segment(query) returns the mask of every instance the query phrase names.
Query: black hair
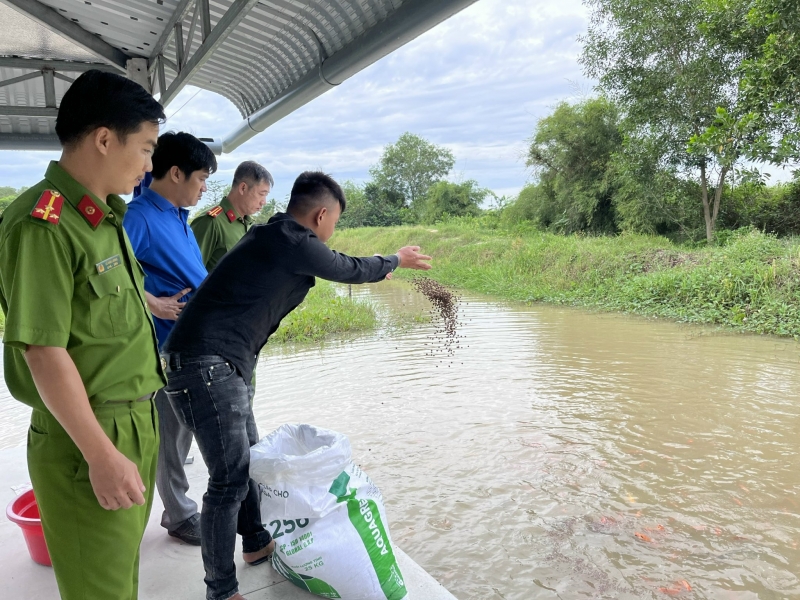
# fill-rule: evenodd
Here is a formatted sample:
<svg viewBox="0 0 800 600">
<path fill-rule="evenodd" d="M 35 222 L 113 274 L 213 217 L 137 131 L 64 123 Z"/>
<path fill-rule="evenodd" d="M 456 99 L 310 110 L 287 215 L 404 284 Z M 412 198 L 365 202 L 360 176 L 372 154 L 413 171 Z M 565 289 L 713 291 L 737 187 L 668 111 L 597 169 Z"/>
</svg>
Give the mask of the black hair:
<svg viewBox="0 0 800 600">
<path fill-rule="evenodd" d="M 321 172 L 307 171 L 302 173 L 294 182 L 290 195 L 287 211 L 298 213 L 302 215 L 307 214 L 313 209 L 324 205 L 328 197 L 333 197 L 339 204 L 343 214 L 346 207 L 345 196 L 339 184 L 330 176 Z"/>
<path fill-rule="evenodd" d="M 164 122 L 166 117 L 162 106 L 139 84 L 120 75 L 96 70 L 89 70 L 78 77 L 71 85 L 63 97 L 58 111 L 55 128 L 62 146 L 67 147 L 81 141 L 85 136 L 101 127 L 106 127 L 115 133 L 124 144 L 127 136 L 138 131 L 145 121 L 157 125 Z"/>
<path fill-rule="evenodd" d="M 251 161 L 243 161 L 237 168 L 234 174 L 232 185 L 233 189 L 237 187 L 240 182 L 245 182 L 249 187 L 260 183 L 267 182 L 272 188 L 274 185 L 274 179 L 268 170 L 257 162 Z"/>
<path fill-rule="evenodd" d="M 183 132 L 168 132 L 161 135 L 158 139 L 158 143 L 152 157 L 153 168 L 152 173 L 154 179 L 158 180 L 163 178 L 173 166 L 177 166 L 188 179 L 194 171 L 203 170 L 213 173 L 217 170 L 217 160 L 210 148 L 204 143 L 191 134 Z"/>
</svg>

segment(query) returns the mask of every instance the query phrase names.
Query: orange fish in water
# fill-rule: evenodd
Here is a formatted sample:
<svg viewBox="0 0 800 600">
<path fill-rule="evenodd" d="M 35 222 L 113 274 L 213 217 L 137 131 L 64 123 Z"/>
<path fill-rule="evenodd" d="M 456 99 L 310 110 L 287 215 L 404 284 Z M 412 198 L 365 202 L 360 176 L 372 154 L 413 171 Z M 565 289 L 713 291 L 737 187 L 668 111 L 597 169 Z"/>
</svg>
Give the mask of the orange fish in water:
<svg viewBox="0 0 800 600">
<path fill-rule="evenodd" d="M 742 506 L 742 502 L 737 498 L 734 495 L 733 499 L 735 503 L 736 502 L 739 506 Z"/>
<path fill-rule="evenodd" d="M 672 586 L 668 587 L 659 587 L 659 591 L 668 595 L 672 595 L 673 596 L 682 594 L 685 591 L 691 591 L 692 589 L 691 585 L 685 580 L 677 580 Z"/>
<path fill-rule="evenodd" d="M 647 535 L 639 532 L 635 532 L 635 537 L 645 542 L 652 542 L 653 540 Z"/>
</svg>

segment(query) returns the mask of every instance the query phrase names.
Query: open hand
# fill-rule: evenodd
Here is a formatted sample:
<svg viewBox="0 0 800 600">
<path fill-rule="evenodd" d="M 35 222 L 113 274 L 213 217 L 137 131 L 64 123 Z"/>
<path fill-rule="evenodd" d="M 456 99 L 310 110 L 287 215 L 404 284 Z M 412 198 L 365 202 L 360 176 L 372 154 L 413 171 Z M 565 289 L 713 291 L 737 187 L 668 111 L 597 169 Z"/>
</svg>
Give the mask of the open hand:
<svg viewBox="0 0 800 600">
<path fill-rule="evenodd" d="M 405 268 L 419 270 L 430 270 L 432 265 L 424 261 L 430 261 L 432 257 L 419 253 L 420 247 L 416 246 L 407 246 L 398 250 L 397 254 L 400 260 L 399 268 Z"/>
<path fill-rule="evenodd" d="M 151 311 L 154 316 L 166 320 L 177 320 L 186 303 L 184 302 L 179 302 L 179 299 L 191 291 L 191 288 L 186 288 L 172 296 L 156 297 L 148 294 L 148 305 Z"/>
<path fill-rule="evenodd" d="M 118 450 L 114 449 L 111 453 L 89 463 L 89 478 L 94 492 L 101 506 L 107 510 L 130 509 L 134 504 L 145 505 L 145 499 L 143 494 L 146 490 L 136 465 Z"/>
</svg>

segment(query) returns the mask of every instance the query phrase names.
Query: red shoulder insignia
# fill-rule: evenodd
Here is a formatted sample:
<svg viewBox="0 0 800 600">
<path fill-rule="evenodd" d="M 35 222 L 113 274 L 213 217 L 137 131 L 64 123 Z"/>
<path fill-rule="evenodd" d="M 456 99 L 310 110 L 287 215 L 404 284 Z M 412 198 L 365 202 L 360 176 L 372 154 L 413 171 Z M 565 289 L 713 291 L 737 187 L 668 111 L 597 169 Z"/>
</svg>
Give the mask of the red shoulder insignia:
<svg viewBox="0 0 800 600">
<path fill-rule="evenodd" d="M 229 222 L 232 222 L 236 220 L 236 215 L 233 210 L 228 210 L 226 213 L 226 215 L 229 220 Z"/>
<path fill-rule="evenodd" d="M 31 214 L 33 217 L 47 221 L 55 224 L 59 223 L 64 198 L 58 191 L 52 190 L 45 190 L 40 197 Z"/>
<path fill-rule="evenodd" d="M 220 206 L 216 206 L 207 212 L 207 213 L 210 217 L 215 218 L 222 212 L 222 207 Z"/>
<path fill-rule="evenodd" d="M 86 194 L 77 205 L 77 209 L 92 226 L 95 229 L 105 216 L 105 214 L 95 202 Z"/>
</svg>

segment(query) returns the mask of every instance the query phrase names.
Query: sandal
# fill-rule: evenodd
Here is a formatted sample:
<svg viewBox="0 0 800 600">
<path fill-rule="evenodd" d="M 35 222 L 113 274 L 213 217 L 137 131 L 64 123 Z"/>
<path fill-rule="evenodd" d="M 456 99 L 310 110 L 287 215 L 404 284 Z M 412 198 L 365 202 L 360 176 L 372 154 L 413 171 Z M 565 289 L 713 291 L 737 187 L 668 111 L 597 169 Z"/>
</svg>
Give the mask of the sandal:
<svg viewBox="0 0 800 600">
<path fill-rule="evenodd" d="M 255 552 L 249 553 L 243 553 L 243 558 L 245 563 L 251 566 L 259 565 L 271 559 L 273 553 L 275 548 L 275 541 L 271 540 L 269 544 L 263 548 Z M 248 560 L 248 557 L 254 557 L 253 560 Z"/>
</svg>

